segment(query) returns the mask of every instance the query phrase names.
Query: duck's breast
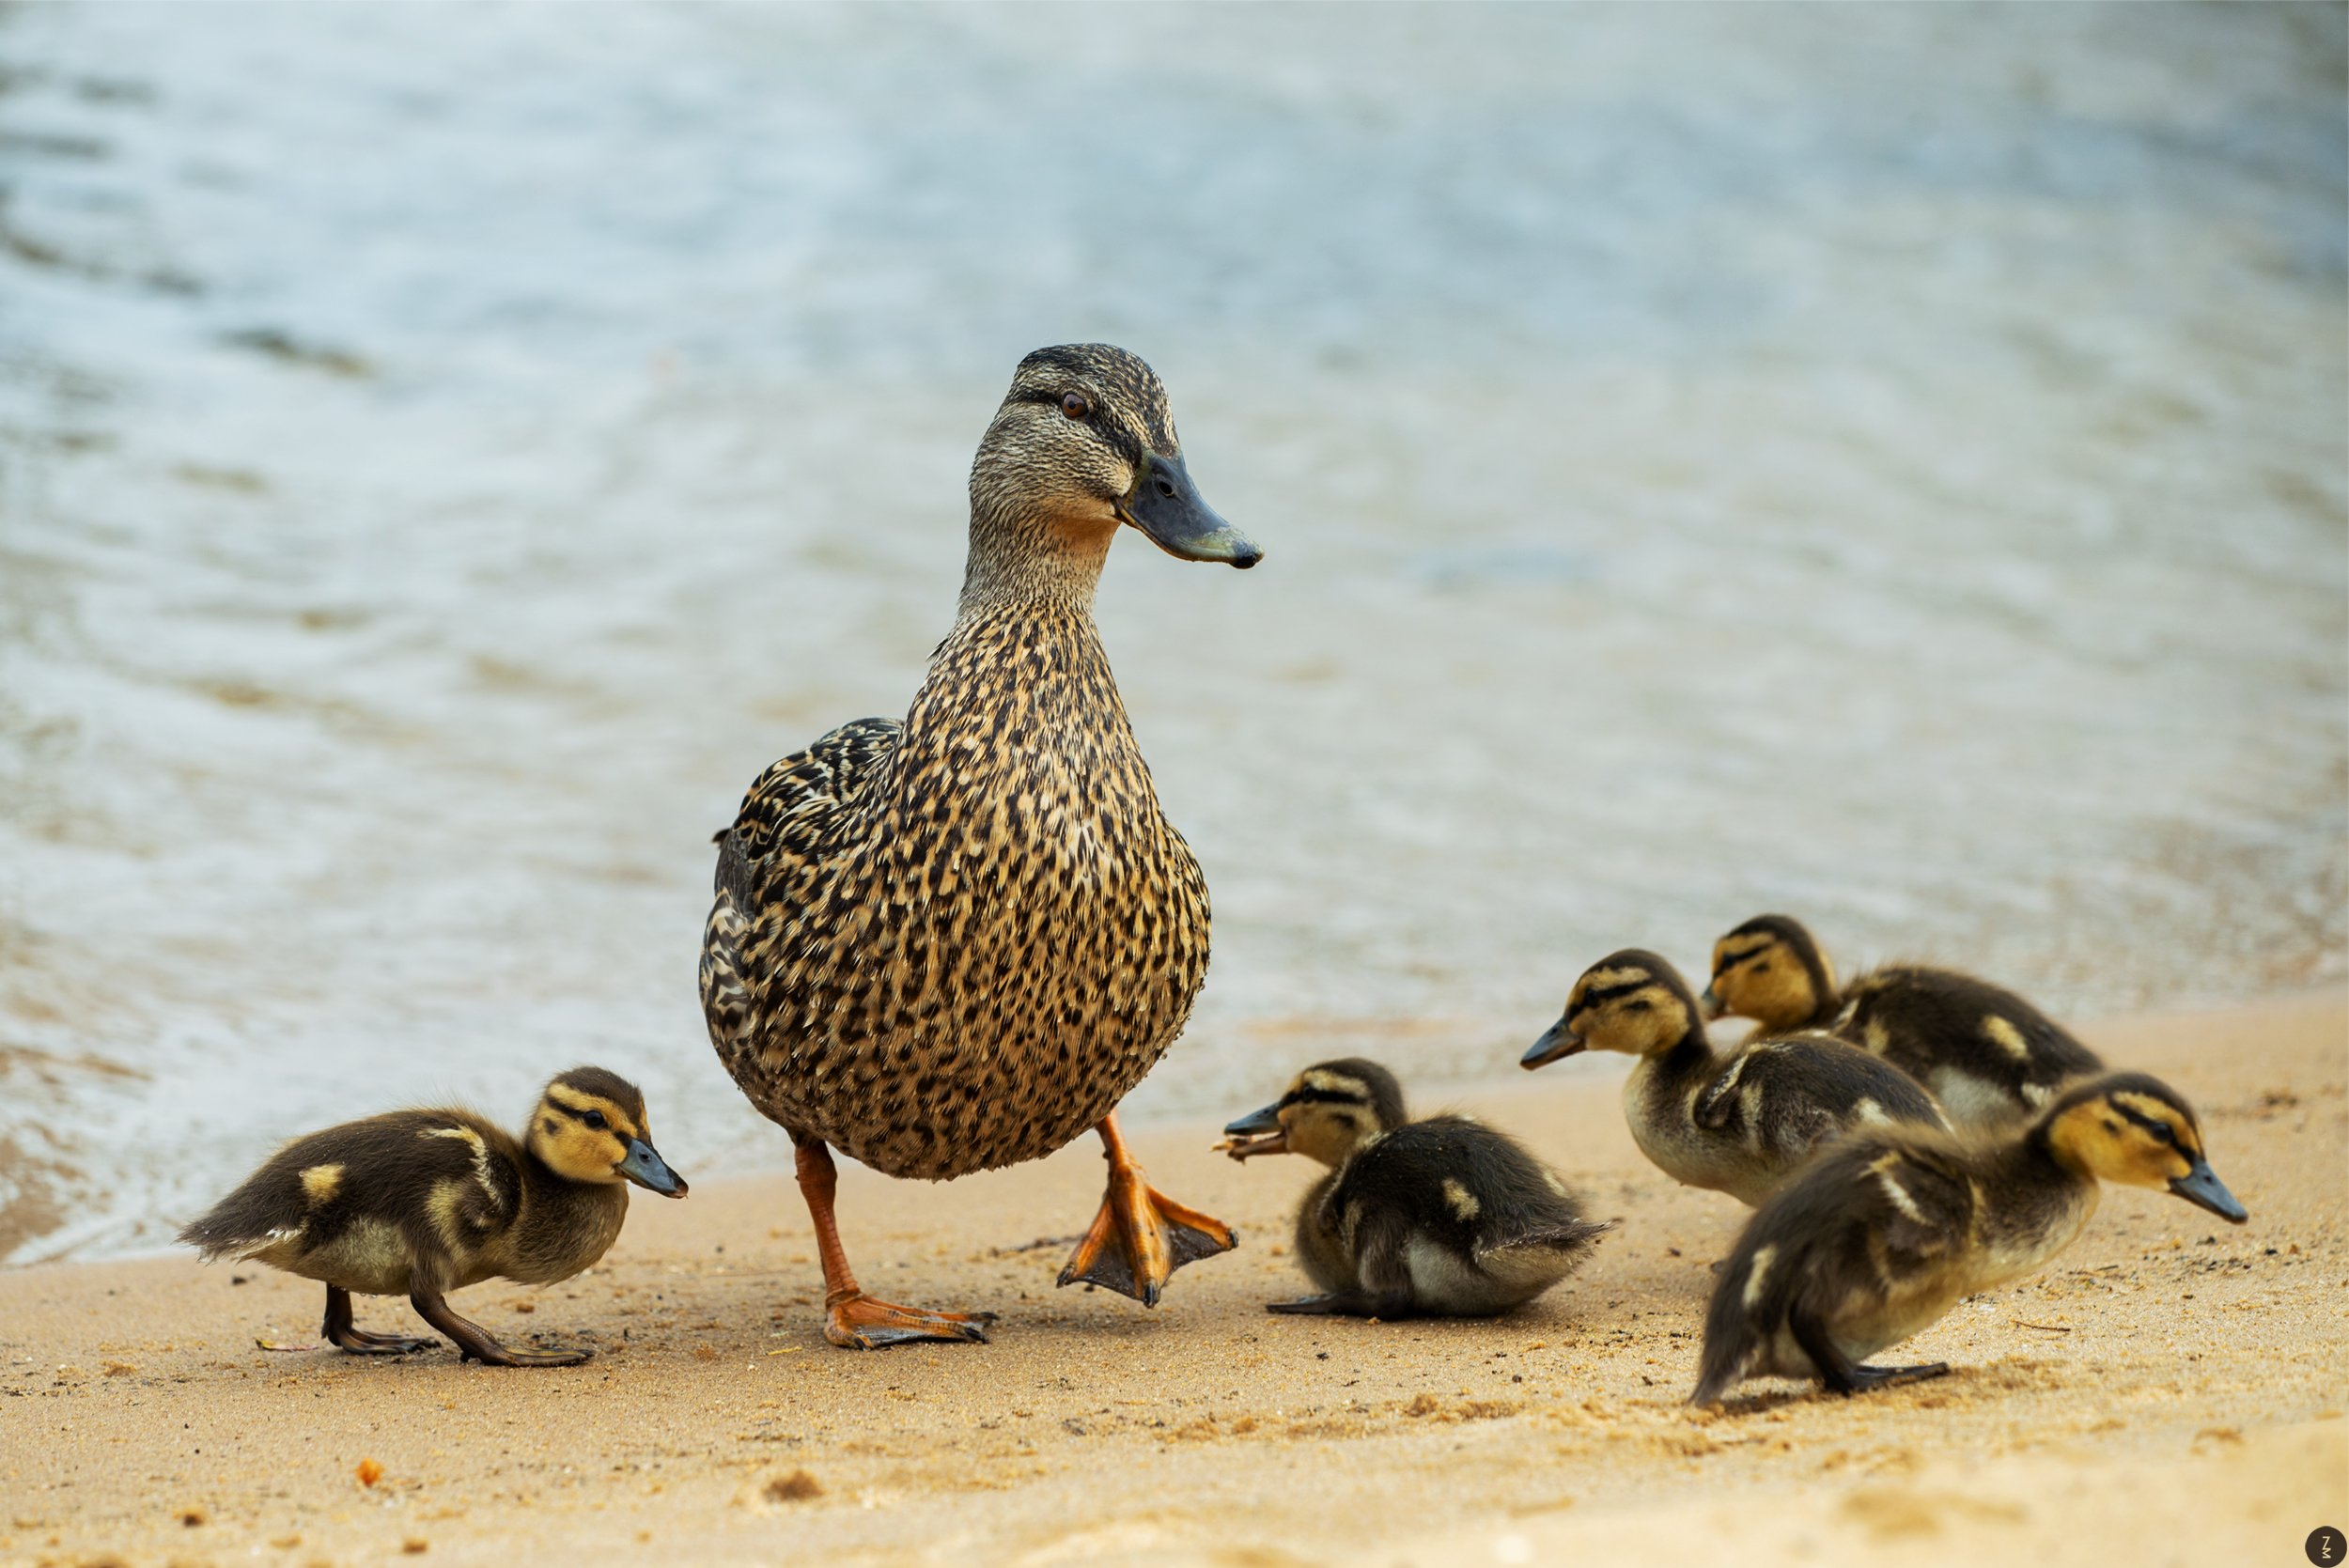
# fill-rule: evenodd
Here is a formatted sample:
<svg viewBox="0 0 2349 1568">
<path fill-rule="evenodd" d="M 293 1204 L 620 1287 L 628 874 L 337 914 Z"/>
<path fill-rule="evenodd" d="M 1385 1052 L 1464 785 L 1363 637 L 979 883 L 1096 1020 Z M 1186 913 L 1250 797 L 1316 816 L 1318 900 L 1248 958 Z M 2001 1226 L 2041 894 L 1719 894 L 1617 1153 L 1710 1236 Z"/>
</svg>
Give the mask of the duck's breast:
<svg viewBox="0 0 2349 1568">
<path fill-rule="evenodd" d="M 1002 628 L 994 644 L 949 643 L 910 715 L 867 835 L 826 867 L 824 884 L 805 908 L 777 910 L 759 1052 L 770 1077 L 769 1113 L 893 1174 L 944 1177 L 1042 1156 L 1104 1118 L 1174 1041 L 1205 974 L 1209 922 L 1205 884 L 1194 856 L 1163 815 L 1091 626 Z"/>
</svg>

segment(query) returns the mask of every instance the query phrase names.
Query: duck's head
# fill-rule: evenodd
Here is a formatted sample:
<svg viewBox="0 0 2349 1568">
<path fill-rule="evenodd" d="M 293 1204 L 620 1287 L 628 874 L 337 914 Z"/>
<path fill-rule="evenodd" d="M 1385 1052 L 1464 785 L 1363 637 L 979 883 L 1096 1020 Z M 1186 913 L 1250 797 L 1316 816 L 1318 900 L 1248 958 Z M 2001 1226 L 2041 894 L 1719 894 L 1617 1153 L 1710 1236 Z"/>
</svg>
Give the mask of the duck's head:
<svg viewBox="0 0 2349 1568">
<path fill-rule="evenodd" d="M 1743 1017 L 1756 1020 L 1766 1031 L 1776 1032 L 1805 1027 L 1814 1019 L 1822 1004 L 1836 994 L 1833 970 L 1804 925 L 1790 917 L 1766 913 L 1749 920 L 1722 937 L 1714 947 L 1710 983 L 1701 1001 L 1706 1017 Z"/>
<path fill-rule="evenodd" d="M 1529 1070 L 1591 1048 L 1647 1056 L 1668 1050 L 1702 1026 L 1698 1001 L 1673 965 L 1649 951 L 1634 949 L 1617 952 L 1590 968 L 1577 980 L 1560 1019 L 1521 1057 L 1521 1064 Z"/>
<path fill-rule="evenodd" d="M 1123 349 L 1102 343 L 1043 348 L 1024 357 L 974 458 L 971 478 L 973 520 L 1010 520 L 1042 525 L 1068 549 L 1103 548 L 1120 524 L 1133 526 L 1177 558 L 1252 567 L 1263 552 L 1205 503 L 1187 471 L 1163 387 L 1147 363 Z"/>
<path fill-rule="evenodd" d="M 683 1198 L 689 1184 L 669 1168 L 652 1145 L 643 1096 L 635 1086 L 606 1069 L 582 1065 L 557 1076 L 548 1083 L 532 1116 L 526 1142 L 531 1154 L 557 1174 L 575 1183 L 606 1184 L 628 1181 L 665 1196 Z"/>
<path fill-rule="evenodd" d="M 1227 1143 L 1220 1146 L 1237 1161 L 1263 1154 L 1298 1153 L 1335 1168 L 1362 1146 L 1408 1121 L 1402 1089 L 1392 1074 L 1376 1063 L 1353 1058 L 1323 1062 L 1300 1072 L 1278 1101 L 1226 1126 Z"/>
<path fill-rule="evenodd" d="M 2118 1073 L 2084 1080 L 2070 1087 L 2043 1113 L 2040 1123 L 2047 1144 L 2060 1159 L 2104 1181 L 2167 1190 L 2230 1221 L 2243 1223 L 2248 1214 L 2214 1172 L 2205 1157 L 2197 1119 L 2182 1096 L 2157 1079 L 2140 1073 Z"/>
</svg>

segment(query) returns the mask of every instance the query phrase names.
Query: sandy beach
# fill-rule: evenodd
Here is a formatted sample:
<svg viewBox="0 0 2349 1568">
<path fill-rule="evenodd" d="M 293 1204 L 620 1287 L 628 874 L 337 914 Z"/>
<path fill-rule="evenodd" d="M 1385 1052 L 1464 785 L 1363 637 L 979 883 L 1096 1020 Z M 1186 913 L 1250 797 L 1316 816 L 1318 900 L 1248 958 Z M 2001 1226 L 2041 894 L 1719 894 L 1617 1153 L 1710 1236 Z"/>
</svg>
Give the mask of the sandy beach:
<svg viewBox="0 0 2349 1568">
<path fill-rule="evenodd" d="M 1211 1127 L 1156 1126 L 1137 1139 L 1159 1186 L 1237 1224 L 1242 1250 L 1182 1272 L 1159 1311 L 1051 1283 L 1097 1192 L 1101 1162 L 1089 1143 L 1035 1165 L 934 1188 L 845 1173 L 843 1220 L 867 1285 L 911 1302 L 1001 1312 L 992 1344 L 849 1354 L 822 1343 L 806 1215 L 785 1178 L 712 1185 L 677 1205 L 640 1198 L 616 1250 L 589 1275 L 539 1292 L 490 1283 L 456 1302 L 504 1337 L 592 1342 L 598 1358 L 575 1371 L 482 1370 L 443 1349 L 394 1363 L 304 1348 L 316 1331 L 318 1287 L 257 1270 L 170 1258 L 40 1266 L 0 1276 L 0 1563 L 20 1564 L 599 1560 L 1322 1563 L 1376 1554 L 1380 1562 L 1703 1561 L 1734 1541 L 1739 1560 L 1924 1561 L 2026 1550 L 2040 1563 L 2288 1563 L 2312 1528 L 2349 1518 L 2349 1167 L 2343 1166 L 2349 997 L 2326 991 L 2211 1013 L 2120 1021 L 2086 1031 L 2109 1060 L 2160 1073 L 2198 1104 L 2217 1167 L 2254 1215 L 2236 1230 L 2160 1194 L 2110 1190 L 2084 1239 L 2038 1278 L 1969 1301 L 1910 1347 L 1958 1368 L 1949 1379 L 1848 1402 L 1780 1384 L 1753 1385 L 1722 1414 L 1686 1409 L 1708 1273 L 1745 1213 L 1728 1199 L 1679 1188 L 1641 1160 L 1623 1126 L 1612 1066 L 1532 1078 L 1460 1103 L 1520 1132 L 1579 1180 L 1595 1214 L 1623 1219 L 1584 1274 L 1500 1322 L 1374 1324 L 1268 1317 L 1261 1304 L 1299 1285 L 1283 1242 L 1302 1162 L 1233 1164 L 1210 1152 Z M 363 1300 L 362 1326 L 406 1329 L 404 1304 Z"/>
</svg>

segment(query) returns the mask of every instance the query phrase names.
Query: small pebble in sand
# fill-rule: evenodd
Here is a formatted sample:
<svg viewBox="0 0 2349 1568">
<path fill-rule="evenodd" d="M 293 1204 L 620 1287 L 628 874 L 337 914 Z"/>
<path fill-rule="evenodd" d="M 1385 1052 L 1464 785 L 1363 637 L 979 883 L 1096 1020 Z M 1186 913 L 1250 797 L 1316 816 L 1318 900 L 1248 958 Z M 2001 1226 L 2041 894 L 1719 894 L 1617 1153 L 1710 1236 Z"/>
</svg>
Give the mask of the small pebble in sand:
<svg viewBox="0 0 2349 1568">
<path fill-rule="evenodd" d="M 420 1555 L 429 1550 L 429 1543 L 424 1538 L 412 1536 L 404 1539 L 402 1545 L 402 1552 L 409 1555 Z"/>
<path fill-rule="evenodd" d="M 175 1511 L 175 1516 L 183 1527 L 195 1528 L 207 1524 L 210 1515 L 204 1505 L 192 1503 L 181 1506 Z"/>
<path fill-rule="evenodd" d="M 363 1486 L 374 1487 L 381 1478 L 384 1472 L 381 1464 L 370 1457 L 361 1459 L 353 1473 Z"/>
<path fill-rule="evenodd" d="M 819 1483 L 803 1467 L 787 1475 L 771 1478 L 762 1489 L 762 1494 L 770 1502 L 790 1502 L 809 1499 L 821 1495 L 823 1490 Z"/>
</svg>

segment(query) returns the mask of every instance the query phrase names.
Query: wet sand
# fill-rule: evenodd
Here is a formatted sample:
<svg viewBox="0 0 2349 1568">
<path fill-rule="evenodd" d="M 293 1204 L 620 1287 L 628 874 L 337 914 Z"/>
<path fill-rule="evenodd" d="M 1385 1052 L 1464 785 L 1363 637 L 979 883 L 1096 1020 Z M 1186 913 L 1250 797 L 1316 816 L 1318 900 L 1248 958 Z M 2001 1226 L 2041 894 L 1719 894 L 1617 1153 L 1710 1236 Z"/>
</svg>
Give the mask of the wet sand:
<svg viewBox="0 0 2349 1568">
<path fill-rule="evenodd" d="M 2332 992 L 2089 1030 L 2109 1060 L 2160 1073 L 2198 1104 L 2217 1167 L 2254 1214 L 2239 1230 L 2160 1194 L 2110 1190 L 2083 1240 L 2039 1277 L 1968 1302 L 1910 1346 L 1958 1367 L 1949 1379 L 1847 1402 L 1781 1384 L 1753 1385 L 1722 1414 L 1685 1409 L 1708 1275 L 1745 1212 L 1728 1199 L 1679 1188 L 1640 1159 L 1622 1124 L 1614 1064 L 1540 1076 L 1463 1103 L 1522 1133 L 1579 1181 L 1595 1214 L 1624 1220 L 1580 1277 L 1501 1322 L 1376 1325 L 1267 1316 L 1260 1304 L 1299 1287 L 1283 1243 L 1301 1161 L 1226 1162 L 1205 1127 L 1157 1127 L 1136 1139 L 1160 1187 L 1240 1226 L 1242 1250 L 1183 1271 L 1159 1311 L 1051 1283 L 1097 1196 L 1101 1164 L 1089 1143 L 1036 1165 L 933 1188 L 844 1173 L 843 1221 L 867 1285 L 908 1301 L 1002 1312 L 993 1344 L 844 1354 L 821 1343 L 807 1219 L 785 1179 L 712 1185 L 679 1205 L 641 1198 L 613 1256 L 584 1278 L 542 1290 L 483 1285 L 457 1303 L 504 1337 L 592 1342 L 597 1359 L 573 1371 L 482 1370 L 442 1349 L 399 1363 L 256 1346 L 313 1336 L 319 1287 L 259 1271 L 171 1258 L 39 1266 L 0 1278 L 0 1563 L 647 1561 L 1340 1562 L 1714 1561 L 1921 1561 L 2022 1549 L 2040 1563 L 2292 1562 L 2311 1528 L 2349 1523 L 2349 997 Z M 403 1304 L 370 1301 L 362 1326 L 406 1328 Z"/>
</svg>

